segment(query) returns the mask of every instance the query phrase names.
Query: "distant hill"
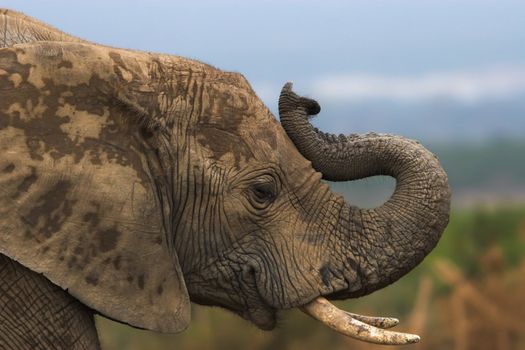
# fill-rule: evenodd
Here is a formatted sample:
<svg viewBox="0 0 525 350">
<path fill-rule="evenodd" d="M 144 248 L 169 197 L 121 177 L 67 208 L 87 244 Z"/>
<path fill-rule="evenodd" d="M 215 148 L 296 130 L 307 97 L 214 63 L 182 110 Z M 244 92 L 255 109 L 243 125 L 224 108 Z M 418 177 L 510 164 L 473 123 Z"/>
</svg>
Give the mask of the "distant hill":
<svg viewBox="0 0 525 350">
<path fill-rule="evenodd" d="M 456 143 L 436 145 L 431 148 L 439 157 L 449 177 L 450 182 L 453 187 L 458 189 L 471 189 L 482 188 L 495 190 L 508 188 L 525 187 L 525 136 L 523 140 L 493 140 L 482 142 L 470 143 Z"/>
</svg>

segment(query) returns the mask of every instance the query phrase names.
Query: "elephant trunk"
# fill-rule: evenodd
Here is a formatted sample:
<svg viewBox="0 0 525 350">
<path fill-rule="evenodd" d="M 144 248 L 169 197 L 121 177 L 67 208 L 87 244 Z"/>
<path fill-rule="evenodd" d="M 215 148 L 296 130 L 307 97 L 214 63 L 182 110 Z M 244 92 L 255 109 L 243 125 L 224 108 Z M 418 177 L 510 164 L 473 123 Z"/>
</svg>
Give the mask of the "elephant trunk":
<svg viewBox="0 0 525 350">
<path fill-rule="evenodd" d="M 361 296 L 383 287 L 395 281 L 412 269 L 426 256 L 437 243 L 448 222 L 451 196 L 446 175 L 437 158 L 417 142 L 398 136 L 371 133 L 363 135 L 337 136 L 320 132 L 308 122 L 308 116 L 320 112 L 320 106 L 313 100 L 297 96 L 288 82 L 283 89 L 279 101 L 279 109 L 282 126 L 298 149 L 327 180 L 345 181 L 377 175 L 389 175 L 397 180 L 396 188 L 390 199 L 382 205 L 373 209 L 360 209 L 343 202 L 337 214 L 340 220 L 337 226 L 338 233 L 327 238 L 347 250 L 340 253 L 348 285 L 346 289 L 334 293 L 328 296 L 335 299 Z"/>
</svg>

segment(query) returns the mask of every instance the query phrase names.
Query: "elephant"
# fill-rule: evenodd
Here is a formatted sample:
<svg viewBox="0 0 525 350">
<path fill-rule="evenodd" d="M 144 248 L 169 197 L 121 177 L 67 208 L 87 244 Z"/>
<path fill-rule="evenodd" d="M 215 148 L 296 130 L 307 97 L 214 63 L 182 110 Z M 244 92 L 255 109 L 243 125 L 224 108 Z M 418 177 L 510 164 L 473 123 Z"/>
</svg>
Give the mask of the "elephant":
<svg viewBox="0 0 525 350">
<path fill-rule="evenodd" d="M 448 223 L 451 193 L 446 174 L 435 155 L 415 141 L 389 134 L 329 135 L 313 127 L 309 119 L 321 111 L 317 101 L 297 95 L 288 82 L 279 96 L 279 123 L 241 74 L 223 71 L 198 61 L 170 55 L 108 47 L 78 39 L 12 10 L 0 10 L 0 38 L 5 38 L 0 52 L 0 246 L 2 270 L 0 342 L 7 348 L 33 348 L 95 349 L 100 347 L 92 318 L 95 313 L 135 327 L 162 332 L 182 332 L 190 321 L 190 302 L 228 309 L 264 330 L 274 329 L 278 312 L 295 307 L 342 333 L 366 341 L 387 344 L 404 344 L 418 341 L 418 336 L 384 330 L 398 323 L 396 319 L 355 315 L 338 309 L 328 301 L 364 296 L 391 284 L 413 269 L 434 248 Z M 324 181 L 348 181 L 376 175 L 391 175 L 397 181 L 394 193 L 384 204 L 372 209 L 357 208 L 332 191 Z"/>
</svg>

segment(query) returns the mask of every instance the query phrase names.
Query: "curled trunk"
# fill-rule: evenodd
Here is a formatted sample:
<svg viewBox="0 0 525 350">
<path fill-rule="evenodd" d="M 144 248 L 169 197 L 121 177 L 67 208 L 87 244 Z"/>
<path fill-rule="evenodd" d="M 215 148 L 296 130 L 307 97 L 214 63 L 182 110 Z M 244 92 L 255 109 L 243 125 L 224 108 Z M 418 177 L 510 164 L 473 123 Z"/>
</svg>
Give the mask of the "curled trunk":
<svg viewBox="0 0 525 350">
<path fill-rule="evenodd" d="M 337 238 L 348 242 L 340 242 L 347 250 L 341 258 L 344 265 L 353 271 L 348 273 L 353 284 L 346 290 L 332 294 L 331 298 L 342 298 L 364 295 L 390 284 L 415 267 L 437 243 L 448 222 L 450 206 L 450 192 L 447 177 L 437 158 L 417 142 L 398 136 L 372 133 L 361 135 L 338 136 L 321 132 L 310 124 L 308 117 L 321 111 L 319 105 L 313 100 L 297 96 L 288 82 L 282 90 L 279 102 L 279 109 L 282 126 L 298 149 L 328 181 L 345 181 L 378 175 L 393 176 L 397 181 L 396 188 L 391 198 L 381 206 L 373 209 L 360 209 L 343 202 L 337 217 L 339 217 Z"/>
</svg>

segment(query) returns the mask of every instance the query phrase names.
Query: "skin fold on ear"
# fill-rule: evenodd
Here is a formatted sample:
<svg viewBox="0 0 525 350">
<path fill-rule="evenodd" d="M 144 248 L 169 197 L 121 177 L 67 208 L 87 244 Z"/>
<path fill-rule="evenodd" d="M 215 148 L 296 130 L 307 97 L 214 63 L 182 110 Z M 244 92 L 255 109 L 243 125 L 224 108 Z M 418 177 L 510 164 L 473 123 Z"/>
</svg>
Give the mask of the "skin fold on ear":
<svg viewBox="0 0 525 350">
<path fill-rule="evenodd" d="M 164 332 L 179 332 L 186 328 L 190 318 L 190 302 L 177 257 L 170 246 L 172 238 L 169 206 L 162 194 L 168 191 L 152 168 L 154 152 L 149 148 L 157 135 L 144 136 L 142 124 L 114 97 L 123 91 L 132 98 L 126 84 L 147 89 L 143 68 L 138 62 L 147 60 L 148 54 L 137 53 L 129 72 L 110 58 L 110 49 L 87 44 L 35 43 L 0 49 L 0 252 L 32 270 L 41 273 L 86 305 L 108 317 L 137 327 Z M 119 86 L 120 92 L 114 92 L 115 86 Z"/>
</svg>

